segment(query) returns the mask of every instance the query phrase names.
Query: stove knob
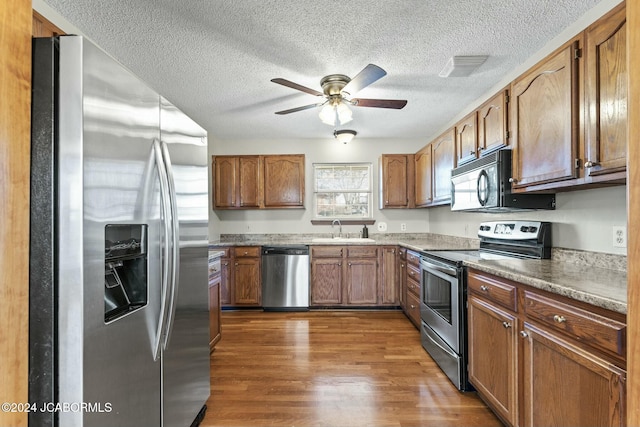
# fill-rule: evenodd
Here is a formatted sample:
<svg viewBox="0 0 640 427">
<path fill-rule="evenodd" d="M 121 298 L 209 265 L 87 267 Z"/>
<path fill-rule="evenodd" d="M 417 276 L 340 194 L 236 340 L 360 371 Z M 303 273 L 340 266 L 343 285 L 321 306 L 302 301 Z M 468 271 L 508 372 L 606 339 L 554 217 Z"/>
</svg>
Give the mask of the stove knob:
<svg viewBox="0 0 640 427">
<path fill-rule="evenodd" d="M 520 229 L 520 231 L 525 233 L 528 232 L 528 227 L 526 226 L 521 226 Z"/>
<path fill-rule="evenodd" d="M 538 230 L 538 228 L 534 226 L 530 227 L 529 228 L 529 232 L 536 233 Z"/>
</svg>

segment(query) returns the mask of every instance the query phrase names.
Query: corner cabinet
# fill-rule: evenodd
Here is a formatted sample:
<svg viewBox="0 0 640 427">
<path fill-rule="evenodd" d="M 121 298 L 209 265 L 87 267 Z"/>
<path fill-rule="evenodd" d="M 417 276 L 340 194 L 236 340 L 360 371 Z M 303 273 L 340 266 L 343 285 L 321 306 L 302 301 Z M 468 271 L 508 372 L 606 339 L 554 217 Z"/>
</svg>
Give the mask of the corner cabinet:
<svg viewBox="0 0 640 427">
<path fill-rule="evenodd" d="M 468 272 L 469 378 L 481 397 L 507 425 L 533 427 L 543 425 L 574 426 L 624 426 L 626 410 L 626 319 L 624 315 L 552 294 L 469 268 Z"/>
<path fill-rule="evenodd" d="M 414 154 L 383 154 L 379 160 L 379 188 L 380 192 L 379 201 L 379 209 L 396 208 L 411 208 L 415 207 L 414 187 Z"/>
<path fill-rule="evenodd" d="M 244 155 L 242 156 L 213 156 L 212 161 L 213 187 L 213 209 L 247 209 L 304 208 L 305 182 L 305 155 Z"/>
<path fill-rule="evenodd" d="M 535 185 L 576 178 L 578 171 L 577 167 L 579 134 L 578 128 L 579 118 L 579 71 L 582 37 L 575 38 L 513 82 L 511 89 L 511 124 L 513 132 L 513 190 L 523 189 Z"/>
</svg>

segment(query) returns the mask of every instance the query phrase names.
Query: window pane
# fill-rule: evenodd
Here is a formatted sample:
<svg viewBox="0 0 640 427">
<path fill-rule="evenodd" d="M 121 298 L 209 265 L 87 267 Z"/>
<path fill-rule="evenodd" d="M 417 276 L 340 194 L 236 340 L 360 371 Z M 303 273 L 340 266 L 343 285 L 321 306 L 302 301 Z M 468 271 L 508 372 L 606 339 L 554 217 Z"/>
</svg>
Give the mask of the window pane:
<svg viewBox="0 0 640 427">
<path fill-rule="evenodd" d="M 343 218 L 347 217 L 358 218 L 364 218 L 369 217 L 369 193 L 355 193 L 334 192 L 330 193 L 316 193 L 316 204 L 317 208 L 316 215 L 319 217 L 324 217 Z"/>
<path fill-rule="evenodd" d="M 314 164 L 315 206 L 315 217 L 320 218 L 371 218 L 371 207 L 372 167 L 370 163 L 360 163 L 346 164 Z"/>
<path fill-rule="evenodd" d="M 345 165 L 316 165 L 315 168 L 316 173 L 315 188 L 316 191 L 342 191 L 346 190 L 355 191 L 370 191 L 371 181 L 370 173 L 371 169 L 369 165 L 365 164 L 355 164 L 353 165 L 347 164 Z"/>
</svg>

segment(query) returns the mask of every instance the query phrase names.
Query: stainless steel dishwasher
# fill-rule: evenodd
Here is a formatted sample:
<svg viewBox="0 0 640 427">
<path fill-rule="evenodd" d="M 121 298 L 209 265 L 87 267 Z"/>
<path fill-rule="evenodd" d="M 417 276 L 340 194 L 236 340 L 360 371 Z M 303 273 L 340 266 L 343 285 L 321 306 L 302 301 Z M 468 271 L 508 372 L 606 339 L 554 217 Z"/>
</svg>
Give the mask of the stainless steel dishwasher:
<svg viewBox="0 0 640 427">
<path fill-rule="evenodd" d="M 262 246 L 262 303 L 264 310 L 281 311 L 307 310 L 309 306 L 309 246 Z"/>
</svg>

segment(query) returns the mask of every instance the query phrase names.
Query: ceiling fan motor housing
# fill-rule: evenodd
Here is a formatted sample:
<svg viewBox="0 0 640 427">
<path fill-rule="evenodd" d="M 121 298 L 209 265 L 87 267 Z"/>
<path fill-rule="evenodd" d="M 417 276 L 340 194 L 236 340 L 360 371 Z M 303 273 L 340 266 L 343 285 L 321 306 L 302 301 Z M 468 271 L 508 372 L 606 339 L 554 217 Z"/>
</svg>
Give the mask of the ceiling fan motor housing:
<svg viewBox="0 0 640 427">
<path fill-rule="evenodd" d="M 325 95 L 330 97 L 342 94 L 342 90 L 351 80 L 348 76 L 341 74 L 333 74 L 324 77 L 321 79 L 320 84 L 322 88 Z"/>
</svg>

